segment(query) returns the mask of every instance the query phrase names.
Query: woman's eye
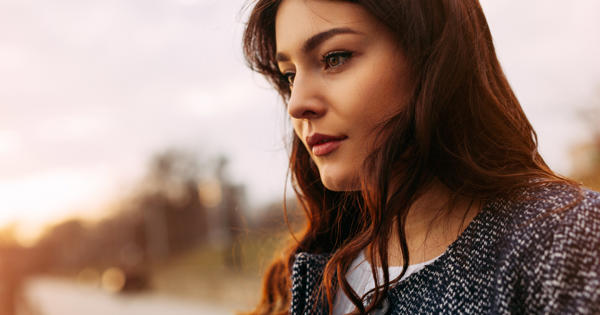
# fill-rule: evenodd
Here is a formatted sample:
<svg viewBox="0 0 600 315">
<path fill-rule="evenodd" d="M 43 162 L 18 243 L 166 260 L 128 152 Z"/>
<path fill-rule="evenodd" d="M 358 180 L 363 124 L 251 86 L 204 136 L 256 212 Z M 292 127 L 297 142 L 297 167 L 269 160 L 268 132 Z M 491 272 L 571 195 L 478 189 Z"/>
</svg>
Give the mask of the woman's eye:
<svg viewBox="0 0 600 315">
<path fill-rule="evenodd" d="M 333 68 L 343 65 L 352 55 L 352 52 L 344 51 L 339 51 L 337 52 L 331 52 L 323 56 L 323 62 L 326 68 L 326 69 Z"/>
<path fill-rule="evenodd" d="M 283 73 L 282 75 L 284 79 L 290 86 L 293 85 L 294 80 L 295 76 L 295 73 L 293 72 L 285 72 L 287 73 Z"/>
</svg>

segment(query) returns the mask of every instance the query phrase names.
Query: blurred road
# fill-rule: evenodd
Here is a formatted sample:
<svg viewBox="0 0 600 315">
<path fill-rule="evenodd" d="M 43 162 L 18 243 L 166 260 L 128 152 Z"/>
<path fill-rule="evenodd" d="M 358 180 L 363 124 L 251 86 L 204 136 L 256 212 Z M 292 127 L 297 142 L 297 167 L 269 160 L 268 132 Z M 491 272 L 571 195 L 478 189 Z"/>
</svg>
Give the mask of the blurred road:
<svg viewBox="0 0 600 315">
<path fill-rule="evenodd" d="M 150 294 L 111 294 L 100 289 L 63 280 L 47 278 L 31 279 L 25 287 L 24 298 L 26 302 L 26 307 L 37 311 L 42 315 L 104 315 L 108 314 L 115 315 L 142 315 L 162 315 L 166 314 L 175 315 L 197 315 L 201 314 L 220 315 L 229 314 L 233 312 L 216 306 L 204 305 L 198 302 L 183 301 L 172 298 Z"/>
</svg>

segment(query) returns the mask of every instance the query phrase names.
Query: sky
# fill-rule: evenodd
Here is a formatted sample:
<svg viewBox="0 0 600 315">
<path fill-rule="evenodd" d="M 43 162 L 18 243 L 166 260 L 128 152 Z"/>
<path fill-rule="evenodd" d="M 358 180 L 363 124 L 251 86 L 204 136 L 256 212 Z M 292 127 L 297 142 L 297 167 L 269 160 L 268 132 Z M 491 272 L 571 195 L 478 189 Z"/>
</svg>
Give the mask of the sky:
<svg viewBox="0 0 600 315">
<path fill-rule="evenodd" d="M 99 215 L 108 204 L 140 180 L 152 155 L 172 147 L 197 153 L 200 159 L 209 159 L 219 154 L 226 154 L 230 161 L 228 173 L 233 181 L 246 185 L 249 208 L 282 198 L 287 156 L 285 141 L 289 127 L 281 102 L 265 81 L 246 67 L 241 52 L 245 0 L 102 0 L 0 0 L 0 225 L 18 221 L 23 231 L 36 231 L 44 224 L 72 215 L 88 217 Z M 487 16 L 500 60 L 511 84 L 538 133 L 541 153 L 555 170 L 568 175 L 570 168 L 569 151 L 572 146 L 590 140 L 581 113 L 600 104 L 600 2 L 596 0 L 559 1 L 555 0 L 483 0 L 482 5 Z"/>
</svg>

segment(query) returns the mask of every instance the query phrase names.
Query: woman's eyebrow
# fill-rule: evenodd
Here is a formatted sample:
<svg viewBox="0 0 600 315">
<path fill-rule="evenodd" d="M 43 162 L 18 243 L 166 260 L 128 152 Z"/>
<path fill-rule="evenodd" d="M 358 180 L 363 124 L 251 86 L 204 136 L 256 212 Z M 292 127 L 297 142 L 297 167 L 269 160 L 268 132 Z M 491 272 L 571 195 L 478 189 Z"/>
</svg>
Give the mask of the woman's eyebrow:
<svg viewBox="0 0 600 315">
<path fill-rule="evenodd" d="M 347 27 L 341 28 L 333 28 L 316 34 L 312 36 L 304 42 L 302 49 L 303 53 L 307 54 L 309 53 L 320 45 L 327 40 L 337 35 L 342 34 L 363 34 L 359 32 Z M 279 62 L 289 61 L 289 57 L 284 53 L 276 53 L 276 61 Z"/>
</svg>

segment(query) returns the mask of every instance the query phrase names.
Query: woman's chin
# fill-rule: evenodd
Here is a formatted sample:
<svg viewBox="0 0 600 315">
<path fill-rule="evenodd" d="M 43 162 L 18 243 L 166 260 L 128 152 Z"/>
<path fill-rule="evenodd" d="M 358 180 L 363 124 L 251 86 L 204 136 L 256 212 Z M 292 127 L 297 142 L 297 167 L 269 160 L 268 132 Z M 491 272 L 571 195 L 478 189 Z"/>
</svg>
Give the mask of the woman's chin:
<svg viewBox="0 0 600 315">
<path fill-rule="evenodd" d="M 357 179 L 341 176 L 334 176 L 325 174 L 321 174 L 321 180 L 324 186 L 329 190 L 338 192 L 347 191 L 355 191 L 360 189 Z"/>
</svg>

